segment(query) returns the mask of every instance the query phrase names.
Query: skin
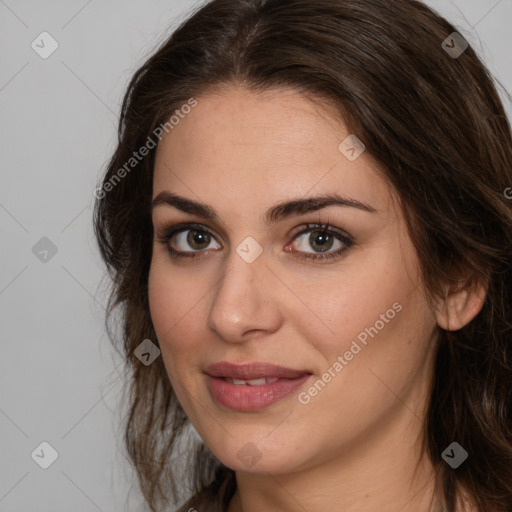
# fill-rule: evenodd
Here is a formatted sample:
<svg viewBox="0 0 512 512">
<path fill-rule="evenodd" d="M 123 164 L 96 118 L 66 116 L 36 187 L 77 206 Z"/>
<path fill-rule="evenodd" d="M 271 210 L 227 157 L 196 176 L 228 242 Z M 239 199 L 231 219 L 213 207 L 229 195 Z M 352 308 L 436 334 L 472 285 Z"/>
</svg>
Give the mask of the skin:
<svg viewBox="0 0 512 512">
<path fill-rule="evenodd" d="M 221 462 L 236 471 L 238 488 L 228 512 L 299 511 L 342 510 L 346 512 L 391 511 L 429 511 L 433 500 L 433 469 L 419 447 L 433 369 L 433 349 L 438 328 L 460 329 L 481 310 L 483 290 L 450 292 L 432 311 L 427 304 L 415 252 L 393 189 L 384 181 L 367 151 L 351 163 L 337 148 L 349 134 L 345 124 L 319 105 L 291 90 L 274 90 L 258 94 L 235 85 L 197 97 L 198 105 L 159 144 L 155 165 L 153 197 L 165 190 L 210 205 L 221 219 L 216 223 L 163 204 L 152 211 L 155 236 L 149 279 L 150 309 L 167 373 L 183 408 L 202 439 Z M 209 363 L 224 361 L 239 363 L 262 361 L 311 371 L 316 382 L 350 347 L 357 335 L 374 324 L 397 302 L 403 307 L 306 406 L 298 401 L 298 393 L 311 388 L 311 382 L 290 396 L 260 411 L 236 412 L 217 404 L 209 393 L 203 371 Z M 270 227 L 262 221 L 265 211 L 279 202 L 335 192 L 373 206 L 375 214 L 339 205 L 285 219 Z M 168 225 L 194 221 L 210 231 L 213 238 L 197 259 L 172 258 L 159 240 Z M 294 239 L 295 234 L 308 224 L 327 223 L 352 235 L 356 243 L 340 257 L 317 262 L 300 260 L 300 253 L 319 254 L 322 249 L 308 242 L 311 232 Z M 235 250 L 250 235 L 264 250 L 254 262 L 248 264 Z M 248 467 L 236 455 L 250 441 L 262 456 L 254 466 Z M 175 249 L 190 253 L 196 249 L 186 241 L 187 232 L 169 242 Z M 327 253 L 344 247 L 336 238 Z"/>
</svg>

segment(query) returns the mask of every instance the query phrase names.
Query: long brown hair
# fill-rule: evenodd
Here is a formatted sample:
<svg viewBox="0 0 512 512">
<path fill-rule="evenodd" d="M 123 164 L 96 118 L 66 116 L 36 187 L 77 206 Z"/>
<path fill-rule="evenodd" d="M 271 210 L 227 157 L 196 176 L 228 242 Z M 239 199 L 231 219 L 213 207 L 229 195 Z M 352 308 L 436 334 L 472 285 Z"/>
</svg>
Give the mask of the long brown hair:
<svg viewBox="0 0 512 512">
<path fill-rule="evenodd" d="M 239 83 L 255 91 L 285 86 L 334 103 L 351 132 L 358 134 L 400 196 L 401 204 L 421 265 L 426 290 L 431 304 L 445 282 L 469 287 L 484 281 L 488 290 L 482 310 L 467 326 L 454 332 L 439 329 L 435 373 L 424 433 L 424 446 L 436 470 L 438 490 L 449 510 L 454 510 L 460 491 L 466 491 L 481 512 L 511 512 L 512 502 L 512 201 L 504 191 L 512 188 L 512 142 L 510 126 L 491 76 L 470 45 L 459 56 L 450 55 L 443 43 L 457 29 L 417 0 L 212 0 L 192 14 L 134 74 L 124 98 L 118 132 L 118 145 L 106 170 L 94 209 L 94 227 L 100 251 L 112 279 L 106 327 L 114 345 L 119 338 L 130 378 L 129 407 L 124 439 L 145 499 L 154 512 L 189 493 L 192 497 L 180 510 L 225 510 L 236 488 L 234 472 L 220 463 L 203 443 L 197 443 L 190 458 L 177 460 L 177 445 L 190 424 L 171 387 L 161 357 L 146 367 L 133 353 L 145 338 L 158 345 L 148 306 L 148 273 L 151 261 L 153 232 L 150 209 L 155 149 L 126 168 L 135 151 L 146 144 L 175 111 L 215 86 Z M 455 440 L 470 454 L 468 460 L 453 470 L 440 455 Z M 116 309 L 121 310 L 121 332 L 118 337 L 110 327 Z"/>
</svg>

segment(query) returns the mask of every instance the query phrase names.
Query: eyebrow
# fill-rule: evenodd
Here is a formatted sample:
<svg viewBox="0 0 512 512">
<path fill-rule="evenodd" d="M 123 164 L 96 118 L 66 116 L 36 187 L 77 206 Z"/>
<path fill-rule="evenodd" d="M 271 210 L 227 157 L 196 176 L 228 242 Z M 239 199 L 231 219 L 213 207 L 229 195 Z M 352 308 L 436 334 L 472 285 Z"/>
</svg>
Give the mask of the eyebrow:
<svg viewBox="0 0 512 512">
<path fill-rule="evenodd" d="M 270 208 L 265 215 L 265 221 L 267 225 L 274 224 L 283 219 L 296 215 L 302 215 L 307 213 L 317 211 L 332 206 L 338 206 L 354 208 L 371 213 L 377 213 L 377 210 L 369 205 L 354 199 L 346 198 L 336 193 L 332 193 L 314 197 L 297 199 L 292 200 L 280 203 Z M 218 221 L 219 217 L 212 207 L 203 203 L 194 201 L 189 199 L 167 191 L 163 191 L 156 196 L 152 202 L 152 211 L 163 205 L 174 207 L 184 212 L 202 217 L 202 218 L 213 221 Z"/>
</svg>

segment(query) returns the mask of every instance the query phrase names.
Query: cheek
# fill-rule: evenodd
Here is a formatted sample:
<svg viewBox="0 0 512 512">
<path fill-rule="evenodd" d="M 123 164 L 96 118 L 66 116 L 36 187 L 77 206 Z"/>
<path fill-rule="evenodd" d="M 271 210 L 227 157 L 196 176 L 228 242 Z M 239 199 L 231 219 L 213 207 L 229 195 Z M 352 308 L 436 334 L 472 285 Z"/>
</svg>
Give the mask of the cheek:
<svg viewBox="0 0 512 512">
<path fill-rule="evenodd" d="M 197 323 L 190 320 L 204 305 L 204 301 L 207 295 L 208 287 L 199 273 L 187 271 L 171 265 L 164 255 L 158 254 L 153 256 L 148 278 L 148 295 L 151 315 L 156 331 L 163 335 L 163 342 L 166 338 L 173 337 L 176 330 L 183 330 L 184 324 L 193 328 Z"/>
<path fill-rule="evenodd" d="M 179 374 L 179 369 L 184 366 L 180 363 L 190 354 L 197 353 L 199 349 L 196 345 L 201 338 L 196 333 L 201 327 L 197 319 L 204 307 L 204 292 L 201 287 L 190 282 L 190 279 L 182 275 L 178 271 L 170 269 L 168 264 L 157 261 L 152 262 L 148 280 L 148 289 L 149 305 L 152 322 L 161 348 L 163 360 L 170 377 Z"/>
<path fill-rule="evenodd" d="M 375 300 L 365 308 L 366 303 L 340 302 L 346 309 L 339 312 L 337 336 L 321 342 L 310 328 L 307 335 L 316 345 L 317 352 L 322 354 L 324 362 L 315 381 L 298 396 L 301 407 L 298 411 L 297 421 L 312 424 L 315 431 L 321 431 L 325 434 L 323 442 L 329 449 L 336 449 L 339 445 L 367 432 L 393 410 L 402 407 L 402 402 L 396 398 L 401 397 L 416 411 L 416 404 L 421 404 L 423 388 L 411 398 L 409 394 L 411 389 L 428 376 L 428 351 L 435 324 L 423 307 L 422 294 L 410 293 L 410 288 L 403 288 L 400 294 L 396 289 L 380 296 L 382 300 Z"/>
<path fill-rule="evenodd" d="M 411 293 L 417 285 L 411 272 L 402 265 L 396 263 L 402 261 L 401 256 L 391 251 L 380 250 L 354 256 L 339 272 L 332 272 L 327 275 L 318 275 L 315 280 L 298 285 L 293 289 L 307 307 L 295 302 L 284 314 L 293 320 L 308 341 L 327 359 L 324 363 L 333 363 L 338 355 L 350 349 L 353 341 L 359 339 L 363 348 L 365 340 L 379 339 L 395 333 L 407 315 L 405 307 L 412 297 Z M 416 307 L 423 307 L 419 301 Z"/>
</svg>

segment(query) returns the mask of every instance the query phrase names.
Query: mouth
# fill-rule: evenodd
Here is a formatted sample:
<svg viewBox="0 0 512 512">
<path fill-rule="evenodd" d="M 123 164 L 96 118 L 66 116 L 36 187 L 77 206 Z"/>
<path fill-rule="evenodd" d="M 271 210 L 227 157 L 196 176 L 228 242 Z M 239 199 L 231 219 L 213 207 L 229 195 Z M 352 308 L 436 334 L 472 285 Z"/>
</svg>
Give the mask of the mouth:
<svg viewBox="0 0 512 512">
<path fill-rule="evenodd" d="M 294 379 L 307 374 L 313 374 L 308 370 L 297 370 L 273 364 L 261 362 L 242 364 L 237 364 L 226 362 L 220 362 L 209 365 L 204 372 L 213 377 L 236 380 L 237 381 L 244 381 L 244 384 L 255 385 L 261 385 L 265 383 L 261 379 Z"/>
<path fill-rule="evenodd" d="M 269 406 L 290 395 L 311 378 L 312 372 L 308 370 L 297 370 L 266 363 L 235 364 L 224 362 L 209 365 L 205 371 L 207 378 L 207 386 L 214 401 L 226 408 L 239 411 L 255 411 Z"/>
<path fill-rule="evenodd" d="M 281 380 L 277 377 L 265 377 L 254 379 L 249 379 L 247 380 L 243 379 L 239 379 L 228 377 L 222 377 L 225 381 L 235 385 L 261 386 L 266 384 L 270 384 L 279 380 Z"/>
</svg>

